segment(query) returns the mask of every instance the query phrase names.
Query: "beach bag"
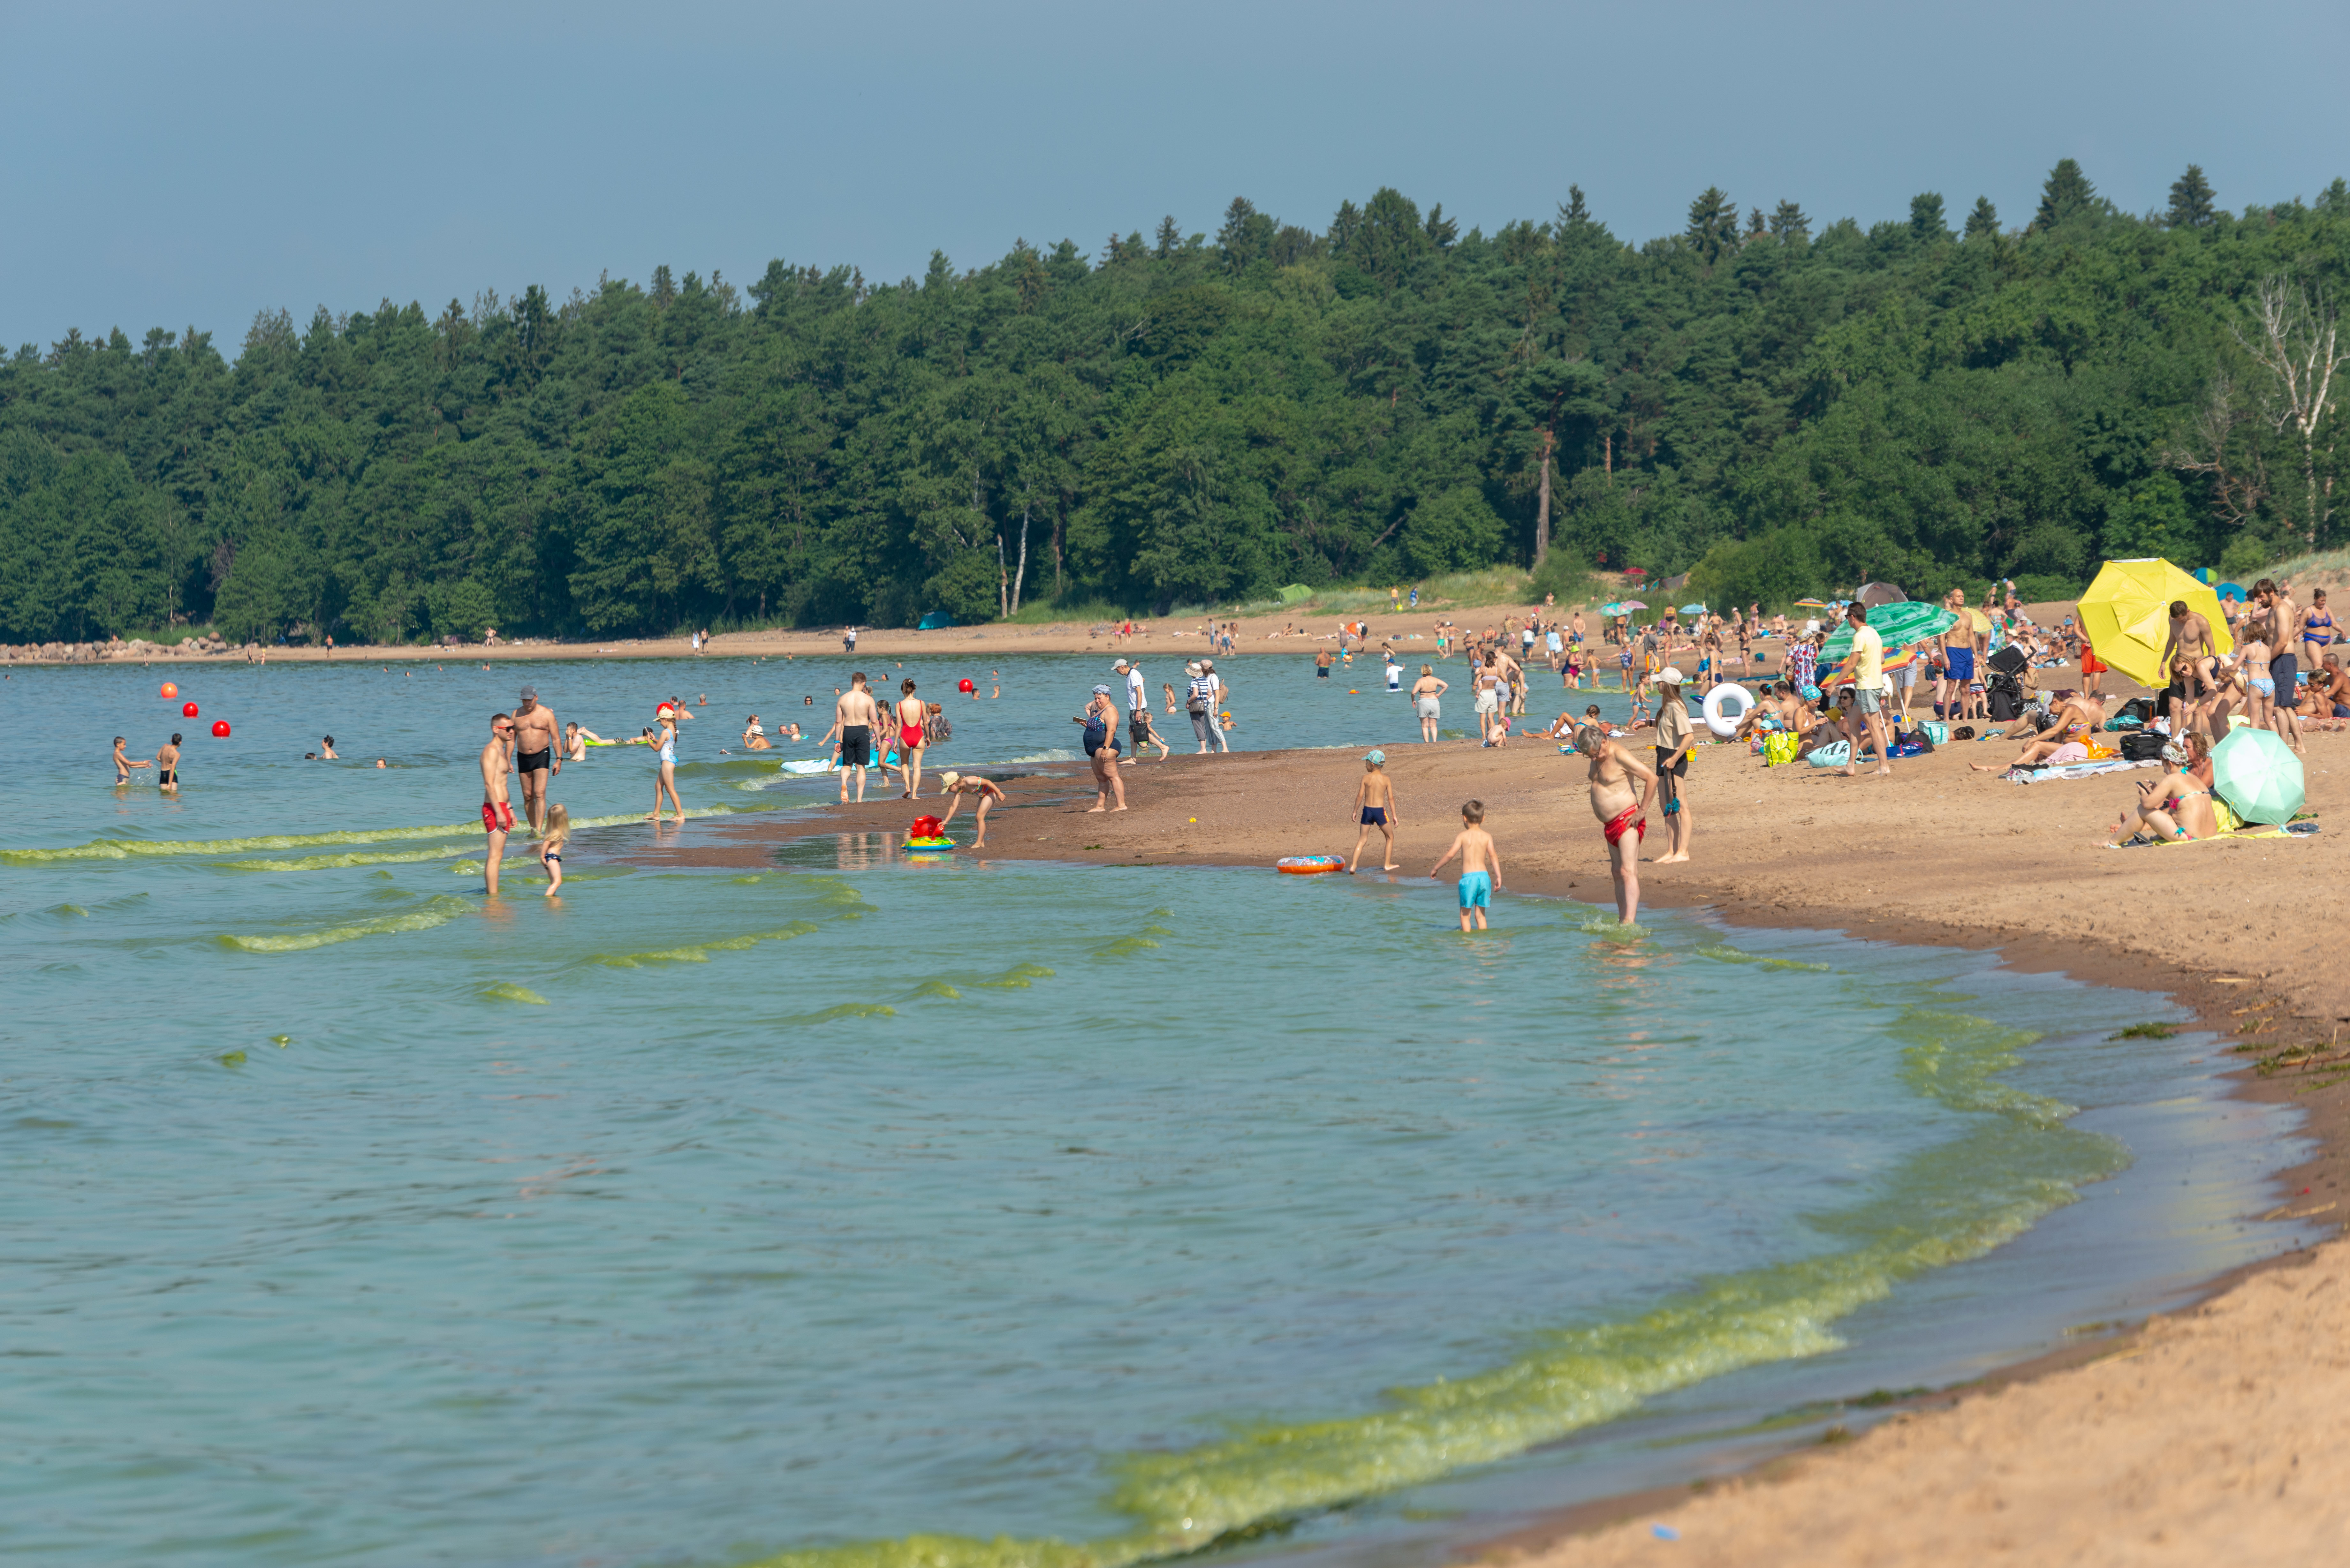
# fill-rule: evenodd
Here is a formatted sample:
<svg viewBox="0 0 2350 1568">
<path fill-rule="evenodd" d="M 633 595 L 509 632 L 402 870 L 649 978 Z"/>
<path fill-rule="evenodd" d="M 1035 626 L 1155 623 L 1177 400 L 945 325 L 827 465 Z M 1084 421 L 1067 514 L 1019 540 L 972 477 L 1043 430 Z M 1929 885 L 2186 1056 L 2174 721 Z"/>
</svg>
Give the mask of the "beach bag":
<svg viewBox="0 0 2350 1568">
<path fill-rule="evenodd" d="M 2229 833 L 2239 831 L 2246 826 L 2245 821 L 2225 799 L 2215 791 L 2210 796 L 2219 832 Z"/>
<path fill-rule="evenodd" d="M 2163 736 L 2156 732 L 2141 730 L 2122 734 L 2119 741 L 2119 754 L 2125 760 L 2135 762 L 2161 761 L 2165 741 Z"/>
<path fill-rule="evenodd" d="M 1769 734 L 1762 738 L 1762 746 L 1766 766 L 1787 763 L 1794 761 L 1798 753 L 1799 737 L 1794 733 L 1782 732 Z"/>
<path fill-rule="evenodd" d="M 1931 744 L 1937 746 L 1947 744 L 1951 737 L 1949 724 L 1939 722 L 1928 722 L 1921 724 L 1919 728 Z"/>
<path fill-rule="evenodd" d="M 1816 748 L 1810 753 L 1806 759 L 1812 767 L 1818 768 L 1843 767 L 1850 764 L 1850 742 L 1837 741 Z"/>
</svg>

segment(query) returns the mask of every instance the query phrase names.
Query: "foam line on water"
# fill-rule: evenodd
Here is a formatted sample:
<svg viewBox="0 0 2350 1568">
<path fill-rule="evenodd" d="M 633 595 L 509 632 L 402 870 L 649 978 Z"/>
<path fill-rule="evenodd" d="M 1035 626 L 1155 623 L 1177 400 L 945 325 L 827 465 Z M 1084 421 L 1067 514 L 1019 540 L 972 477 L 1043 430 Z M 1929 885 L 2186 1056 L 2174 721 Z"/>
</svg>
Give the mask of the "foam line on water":
<svg viewBox="0 0 2350 1568">
<path fill-rule="evenodd" d="M 2074 1108 L 2000 1081 L 2033 1036 L 1958 1012 L 1921 1007 L 1905 1010 L 1889 1031 L 1903 1052 L 1902 1081 L 1916 1094 L 1979 1118 L 1955 1140 L 1908 1156 L 1861 1204 L 1805 1219 L 1834 1248 L 1825 1254 L 1712 1279 L 1627 1319 L 1538 1333 L 1515 1359 L 1464 1377 L 1388 1390 L 1371 1411 L 1322 1420 L 1257 1425 L 1186 1449 L 1130 1454 L 1114 1462 L 1109 1506 L 1132 1522 L 1125 1532 L 1087 1542 L 921 1534 L 762 1557 L 754 1568 L 1112 1568 L 1196 1550 L 1253 1525 L 1430 1480 L 1463 1467 L 1496 1461 L 1632 1410 L 1652 1397 L 1748 1366 L 1838 1349 L 1835 1323 L 1920 1273 L 1985 1253 L 2077 1197 L 2078 1187 L 2124 1169 L 2129 1155 L 2116 1140 L 2066 1127 Z"/>
</svg>

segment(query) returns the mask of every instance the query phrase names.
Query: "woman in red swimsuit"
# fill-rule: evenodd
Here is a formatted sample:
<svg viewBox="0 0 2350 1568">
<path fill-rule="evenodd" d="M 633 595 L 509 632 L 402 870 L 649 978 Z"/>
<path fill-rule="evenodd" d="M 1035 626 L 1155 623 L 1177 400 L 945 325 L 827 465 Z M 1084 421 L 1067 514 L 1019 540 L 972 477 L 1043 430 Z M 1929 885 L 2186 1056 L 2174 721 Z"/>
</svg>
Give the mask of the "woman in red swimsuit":
<svg viewBox="0 0 2350 1568">
<path fill-rule="evenodd" d="M 899 731 L 902 775 L 907 789 L 901 798 L 919 799 L 926 735 L 927 704 L 915 697 L 916 682 L 909 677 L 901 682 L 901 699 L 896 705 L 896 716 Z"/>
</svg>

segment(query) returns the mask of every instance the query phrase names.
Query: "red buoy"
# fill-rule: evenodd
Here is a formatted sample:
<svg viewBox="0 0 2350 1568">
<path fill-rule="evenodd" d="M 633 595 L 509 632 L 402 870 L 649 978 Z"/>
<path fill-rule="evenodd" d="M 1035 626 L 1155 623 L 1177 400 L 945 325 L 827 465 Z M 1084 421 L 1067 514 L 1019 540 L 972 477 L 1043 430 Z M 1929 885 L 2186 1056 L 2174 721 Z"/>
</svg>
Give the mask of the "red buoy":
<svg viewBox="0 0 2350 1568">
<path fill-rule="evenodd" d="M 199 713 L 199 705 L 192 701 L 187 701 L 182 708 L 182 717 L 192 719 L 196 718 Z"/>
<path fill-rule="evenodd" d="M 228 738 L 231 734 L 231 727 L 227 720 L 215 721 L 212 728 L 212 733 L 214 738 Z"/>
<path fill-rule="evenodd" d="M 175 683 L 166 681 L 161 686 L 160 694 L 162 699 L 168 701 L 175 699 L 179 696 L 178 689 Z"/>
<path fill-rule="evenodd" d="M 975 683 L 971 678 L 963 678 L 959 682 L 957 688 L 958 691 L 963 693 L 971 693 L 975 691 Z"/>
</svg>

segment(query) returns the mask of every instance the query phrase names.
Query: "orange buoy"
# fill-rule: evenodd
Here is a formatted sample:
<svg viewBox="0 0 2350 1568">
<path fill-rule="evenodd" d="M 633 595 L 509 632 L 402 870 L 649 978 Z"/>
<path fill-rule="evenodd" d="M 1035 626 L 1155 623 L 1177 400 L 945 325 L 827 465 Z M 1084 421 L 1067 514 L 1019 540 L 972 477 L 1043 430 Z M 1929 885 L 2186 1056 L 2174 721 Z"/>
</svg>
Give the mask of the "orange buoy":
<svg viewBox="0 0 2350 1568">
<path fill-rule="evenodd" d="M 160 692 L 161 699 L 168 701 L 175 699 L 179 696 L 178 689 L 175 683 L 166 681 L 161 686 Z"/>
</svg>

